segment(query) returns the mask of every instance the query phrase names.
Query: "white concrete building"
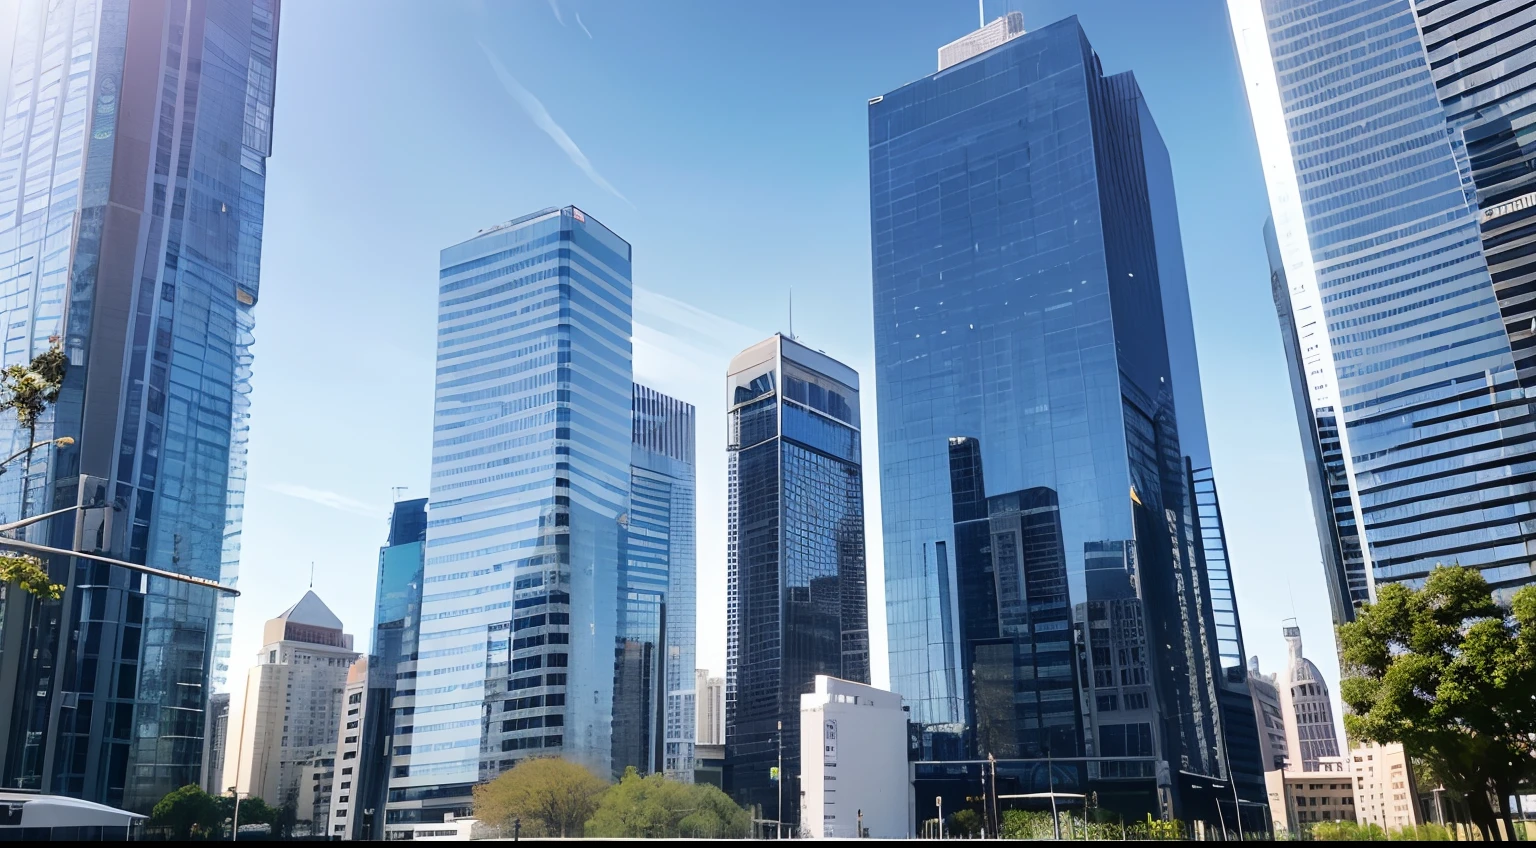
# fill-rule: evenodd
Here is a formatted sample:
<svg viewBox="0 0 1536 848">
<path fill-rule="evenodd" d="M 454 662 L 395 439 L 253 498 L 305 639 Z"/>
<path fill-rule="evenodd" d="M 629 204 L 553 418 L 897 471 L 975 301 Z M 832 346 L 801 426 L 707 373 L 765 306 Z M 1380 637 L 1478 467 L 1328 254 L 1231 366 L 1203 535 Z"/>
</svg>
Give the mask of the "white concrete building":
<svg viewBox="0 0 1536 848">
<path fill-rule="evenodd" d="M 725 741 L 725 685 L 723 677 L 710 677 L 707 669 L 697 669 L 695 673 L 696 691 L 696 745 L 723 745 Z"/>
<path fill-rule="evenodd" d="M 1368 743 L 1351 748 L 1350 756 L 1360 823 L 1375 823 L 1389 832 L 1402 827 L 1423 823 L 1417 799 L 1417 792 L 1411 766 L 1401 744 L 1381 745 Z"/>
<path fill-rule="evenodd" d="M 1357 821 L 1358 813 L 1351 772 L 1342 757 L 1324 757 L 1319 759 L 1317 769 L 1310 771 L 1269 771 L 1265 774 L 1273 823 L 1277 832 L 1286 831 L 1294 837 L 1308 831 L 1313 825 L 1323 822 Z"/>
<path fill-rule="evenodd" d="M 1259 729 L 1264 768 L 1266 772 L 1282 769 L 1289 754 L 1284 716 L 1277 681 L 1277 675 L 1273 673 L 1267 675 L 1260 673 L 1259 660 L 1256 655 L 1250 659 L 1249 681 L 1257 724 Z"/>
<path fill-rule="evenodd" d="M 801 838 L 856 838 L 860 819 L 870 838 L 904 838 L 909 836 L 913 799 L 911 775 L 907 755 L 907 717 L 900 695 L 873 687 L 818 674 L 813 692 L 801 695 Z"/>
<path fill-rule="evenodd" d="M 348 671 L 359 655 L 352 649 L 352 636 L 342 632 L 342 623 L 311 590 L 297 604 L 264 625 L 264 645 L 248 674 L 243 702 L 231 708 L 223 785 L 260 798 L 276 808 L 288 805 L 311 816 L 322 815 L 317 806 L 329 805 L 329 785 L 318 792 L 313 779 L 329 770 L 324 761 L 333 759 Z M 327 827 L 327 809 L 315 826 L 317 834 Z M 301 777 L 309 778 L 301 791 Z"/>
<path fill-rule="evenodd" d="M 364 799 L 361 794 L 361 762 L 364 745 L 362 740 L 368 703 L 369 663 L 366 657 L 357 661 L 349 671 L 345 687 L 339 727 L 335 739 L 335 785 L 329 809 L 329 823 L 324 832 L 328 838 L 369 838 L 366 834 L 355 826 L 365 815 Z"/>
</svg>

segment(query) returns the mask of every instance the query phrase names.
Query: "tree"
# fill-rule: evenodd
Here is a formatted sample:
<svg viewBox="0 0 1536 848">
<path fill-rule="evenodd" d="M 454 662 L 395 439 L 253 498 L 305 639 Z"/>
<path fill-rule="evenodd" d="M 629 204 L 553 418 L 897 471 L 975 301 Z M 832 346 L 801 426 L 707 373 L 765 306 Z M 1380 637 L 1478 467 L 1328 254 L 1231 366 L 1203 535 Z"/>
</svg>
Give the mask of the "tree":
<svg viewBox="0 0 1536 848">
<path fill-rule="evenodd" d="M 26 431 L 26 447 L 0 465 L 0 473 L 4 473 L 6 462 L 25 456 L 29 464 L 36 441 L 36 429 L 40 419 L 58 398 L 67 364 L 67 359 L 55 340 L 53 345 L 26 365 L 12 365 L 0 371 L 0 412 L 14 411 L 19 426 Z M 0 550 L 0 584 L 15 583 L 25 592 L 50 600 L 59 600 L 66 587 L 52 582 L 40 559 L 33 556 Z M 72 444 L 74 440 L 66 437 L 55 441 L 60 444 Z"/>
<path fill-rule="evenodd" d="M 280 809 L 269 806 L 261 797 L 240 798 L 239 805 L 239 826 L 259 825 L 263 824 L 274 827 L 281 813 Z M 221 821 L 226 821 L 234 817 L 235 799 L 229 795 L 221 795 L 216 798 L 220 810 L 219 817 Z"/>
<path fill-rule="evenodd" d="M 521 761 L 513 768 L 490 782 L 477 786 L 474 791 L 474 812 L 477 818 L 488 825 L 511 829 L 514 820 L 520 820 L 525 836 L 573 837 L 582 835 L 584 825 L 596 809 L 598 799 L 607 787 L 607 783 L 579 765 L 556 757 L 541 757 Z"/>
<path fill-rule="evenodd" d="M 186 839 L 210 835 L 221 825 L 224 815 L 217 801 L 198 786 L 189 784 L 171 792 L 153 806 L 150 824 L 166 828 L 177 838 Z"/>
<path fill-rule="evenodd" d="M 1501 839 L 1497 823 L 1502 817 L 1508 834 L 1514 831 L 1507 800 L 1536 770 L 1536 586 L 1517 591 L 1508 609 L 1498 606 L 1479 571 L 1460 567 L 1436 567 L 1418 591 L 1401 584 L 1379 586 L 1376 603 L 1363 606 L 1355 621 L 1339 627 L 1344 677 L 1339 689 L 1347 707 L 1346 729 L 1352 739 L 1382 743 L 1402 743 L 1412 756 L 1424 759 L 1447 788 L 1464 795 L 1474 822 L 1485 839 Z"/>
<path fill-rule="evenodd" d="M 701 838 L 744 838 L 750 833 L 750 815 L 716 787 L 705 784 L 685 784 L 656 773 L 642 777 L 630 766 L 619 783 L 604 794 L 586 827 L 586 836 L 608 838 L 686 837 Z"/>
<path fill-rule="evenodd" d="M 978 811 L 970 809 L 961 809 L 948 817 L 947 828 L 948 835 L 960 838 L 970 838 L 980 834 L 983 826 L 983 819 Z"/>
</svg>

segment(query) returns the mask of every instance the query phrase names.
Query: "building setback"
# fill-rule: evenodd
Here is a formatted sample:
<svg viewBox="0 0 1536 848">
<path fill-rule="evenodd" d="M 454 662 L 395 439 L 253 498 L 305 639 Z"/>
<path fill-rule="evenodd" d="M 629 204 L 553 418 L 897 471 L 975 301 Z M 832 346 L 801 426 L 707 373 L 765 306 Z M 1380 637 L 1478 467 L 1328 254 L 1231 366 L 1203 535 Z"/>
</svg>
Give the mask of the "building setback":
<svg viewBox="0 0 1536 848">
<path fill-rule="evenodd" d="M 725 789 L 742 804 L 760 806 L 763 818 L 797 826 L 800 766 L 800 696 L 811 691 L 818 674 L 866 684 L 869 676 L 858 375 L 850 368 L 783 335 L 777 334 L 735 356 L 728 368 L 727 641 Z M 771 777 L 782 761 L 779 785 Z"/>
<path fill-rule="evenodd" d="M 981 792 L 978 759 L 998 757 L 998 786 L 1013 793 L 1095 792 L 1108 809 L 1217 823 L 1224 820 L 1262 828 L 1262 765 L 1209 447 L 1169 157 L 1132 73 L 1106 74 L 1075 18 L 1029 32 L 1005 19 L 941 50 L 939 71 L 869 101 L 874 323 L 891 685 L 910 704 L 922 758 L 949 763 L 917 766 L 919 814 Z"/>
<path fill-rule="evenodd" d="M 327 826 L 331 768 L 335 754 L 336 732 L 343 714 L 343 695 L 351 667 L 359 656 L 352 648 L 352 636 L 342 632 L 342 623 L 313 591 L 307 591 L 298 603 L 264 625 L 262 648 L 248 673 L 244 700 L 237 715 L 232 709 L 225 755 L 225 785 L 276 807 L 287 807 L 320 834 Z"/>
<path fill-rule="evenodd" d="M 22 365 L 57 344 L 69 360 L 58 402 L 33 433 L 0 416 L 0 456 L 31 444 L 70 436 L 72 445 L 40 448 L 0 479 L 0 521 L 9 522 L 100 498 L 117 506 L 92 553 L 234 585 L 238 569 L 249 416 L 254 311 L 259 295 L 266 161 L 270 154 L 279 0 L 211 0 L 183 5 L 140 0 L 29 0 L 0 8 L 0 55 L 10 59 L 0 117 L 0 303 L 7 334 L 0 346 L 0 366 Z M 60 603 L 11 592 L 0 603 L 0 785 L 61 794 L 145 813 L 170 790 L 201 782 L 208 700 L 227 677 L 234 600 L 207 588 L 145 577 L 121 568 L 60 559 L 48 563 L 53 582 L 73 587 Z M 76 536 L 72 520 L 60 518 L 27 529 L 30 540 L 70 548 Z"/>
</svg>

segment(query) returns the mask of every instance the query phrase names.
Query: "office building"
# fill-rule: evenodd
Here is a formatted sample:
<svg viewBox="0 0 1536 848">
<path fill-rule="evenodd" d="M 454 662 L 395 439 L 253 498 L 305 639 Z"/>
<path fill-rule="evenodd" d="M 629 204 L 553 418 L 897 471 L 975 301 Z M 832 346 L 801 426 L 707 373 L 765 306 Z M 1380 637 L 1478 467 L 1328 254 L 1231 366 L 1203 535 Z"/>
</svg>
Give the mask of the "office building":
<svg viewBox="0 0 1536 848">
<path fill-rule="evenodd" d="M 441 252 L 432 477 L 418 643 L 409 688 L 402 677 L 394 708 L 413 714 L 409 734 L 400 726 L 393 742 L 386 835 L 471 812 L 473 785 L 492 779 L 525 757 L 558 755 L 604 773 L 611 772 L 619 578 L 627 536 L 632 460 L 631 246 L 582 209 L 550 208 L 491 228 Z"/>
<path fill-rule="evenodd" d="M 696 714 L 697 718 L 696 741 L 698 745 L 723 745 L 725 736 L 725 680 L 721 677 L 710 677 L 707 669 L 697 669 L 696 674 Z"/>
<path fill-rule="evenodd" d="M 1364 743 L 1350 749 L 1350 756 L 1356 808 L 1360 822 L 1376 824 L 1390 833 L 1406 826 L 1415 826 L 1425 822 L 1418 798 L 1418 788 L 1413 768 L 1401 743 L 1382 745 L 1374 743 Z"/>
<path fill-rule="evenodd" d="M 817 675 L 812 692 L 801 695 L 801 761 L 803 765 L 800 821 L 804 823 L 798 835 L 802 838 L 854 838 L 901 839 L 909 837 L 914 814 L 908 761 L 906 755 L 907 715 L 899 695 L 867 685 Z"/>
<path fill-rule="evenodd" d="M 631 765 L 643 774 L 658 773 L 692 783 L 695 713 L 695 407 L 636 384 L 632 388 L 631 508 L 625 520 L 625 547 L 619 575 L 619 614 L 614 673 L 613 768 L 617 775 Z"/>
<path fill-rule="evenodd" d="M 330 816 L 337 750 L 333 741 L 298 752 L 292 766 L 297 773 L 297 791 L 291 803 L 295 822 L 294 832 L 295 836 L 322 837 L 326 835 Z"/>
<path fill-rule="evenodd" d="M 1303 656 L 1299 627 L 1292 622 L 1283 630 L 1288 649 L 1288 659 L 1280 689 L 1287 744 L 1287 760 L 1291 769 L 1307 772 L 1316 771 L 1322 758 L 1335 758 L 1341 755 L 1329 688 L 1315 664 Z"/>
<path fill-rule="evenodd" d="M 818 674 L 868 684 L 869 674 L 858 375 L 845 365 L 780 333 L 738 354 L 730 363 L 727 378 L 728 427 L 727 566 L 726 790 L 741 804 L 760 806 L 762 818 L 782 822 L 789 833 L 796 826 L 800 781 L 800 695 L 811 692 Z M 777 767 L 782 783 L 772 780 Z"/>
<path fill-rule="evenodd" d="M 1355 821 L 1366 822 L 1357 809 L 1352 775 L 1341 757 L 1325 757 L 1314 763 L 1314 769 L 1302 770 L 1266 771 L 1272 820 L 1275 831 L 1289 833 L 1292 838 L 1303 836 L 1314 825 L 1321 822 Z"/>
<path fill-rule="evenodd" d="M 1258 657 L 1254 656 L 1251 661 L 1248 679 L 1252 693 L 1256 723 L 1260 727 L 1263 744 L 1262 766 L 1266 772 L 1284 769 L 1289 756 L 1289 746 L 1277 675 L 1273 673 L 1266 675 L 1260 672 Z"/>
<path fill-rule="evenodd" d="M 222 784 L 224 773 L 224 752 L 227 739 L 230 708 L 230 695 L 226 693 L 215 693 L 210 698 L 206 724 L 205 745 L 202 761 L 202 777 L 201 785 L 205 792 L 215 795 L 223 794 L 228 787 Z"/>
<path fill-rule="evenodd" d="M 372 822 L 367 820 L 369 810 L 382 810 L 383 796 L 374 799 L 368 794 L 366 780 L 371 771 L 381 778 L 388 764 L 387 751 L 380 749 L 368 735 L 371 725 L 383 723 L 369 709 L 377 705 L 370 697 L 369 678 L 373 657 L 363 657 L 351 666 L 344 687 L 338 727 L 331 749 L 333 756 L 333 789 L 328 800 L 328 821 L 319 823 L 314 832 L 335 839 L 371 839 Z M 370 767 L 370 760 L 378 764 Z"/>
<path fill-rule="evenodd" d="M 0 522 L 74 506 L 82 489 L 100 492 L 120 507 L 101 518 L 92 553 L 232 585 L 237 575 L 248 427 L 252 332 L 259 287 L 266 161 L 270 150 L 279 0 L 213 0 L 174 7 L 146 0 L 25 0 L 0 6 L 1 80 L 8 82 L 0 109 L 0 302 L 7 331 L 0 366 L 25 364 L 57 343 L 70 362 L 59 399 L 34 433 L 39 441 L 72 437 L 73 445 L 42 448 L 0 479 Z M 60 603 L 13 592 L 0 602 L 0 785 L 66 795 L 143 813 L 174 788 L 201 782 L 208 699 L 227 674 L 233 601 L 204 586 L 149 578 L 115 566 L 50 561 L 52 581 L 74 587 Z M 69 548 L 75 538 L 73 520 L 60 518 L 28 528 L 28 539 Z M 25 448 L 33 435 L 7 415 L 0 418 L 0 456 Z"/>
<path fill-rule="evenodd" d="M 232 709 L 225 755 L 225 786 L 264 800 L 272 806 L 309 813 L 298 820 L 317 823 L 318 831 L 326 826 L 325 816 L 315 819 L 322 797 L 329 802 L 328 764 L 335 756 L 336 732 L 343 714 L 343 697 L 351 667 L 359 656 L 352 648 L 352 636 L 343 632 L 341 622 L 311 589 L 295 605 L 264 624 L 263 645 L 247 675 L 245 695 L 237 715 Z"/>
<path fill-rule="evenodd" d="M 1521 385 L 1529 390 L 1536 386 L 1536 299 L 1532 292 L 1536 277 L 1536 139 L 1536 34 L 1531 31 L 1536 12 L 1526 0 L 1482 0 L 1457 3 L 1440 0 L 1414 0 L 1420 35 L 1447 122 L 1453 130 L 1453 143 L 1465 185 L 1468 175 L 1474 189 L 1485 257 Z"/>
<path fill-rule="evenodd" d="M 392 745 L 397 722 L 409 728 L 412 720 L 408 711 L 398 715 L 393 705 L 400 680 L 414 681 L 416 644 L 422 591 L 428 499 L 396 500 L 391 513 L 386 544 L 381 547 L 375 597 L 372 644 L 368 657 L 354 665 L 347 681 L 346 705 L 336 740 L 339 788 L 330 807 L 330 824 L 324 831 L 332 838 L 382 840 Z"/>
<path fill-rule="evenodd" d="M 1531 340 L 1523 282 L 1530 278 L 1520 206 L 1478 208 L 1525 190 L 1522 108 L 1531 97 L 1519 43 L 1531 44 L 1520 2 L 1462 4 L 1376 0 L 1317 5 L 1285 0 L 1227 0 L 1268 192 L 1273 221 L 1265 228 L 1273 288 L 1288 360 L 1334 617 L 1345 623 L 1381 582 L 1421 581 L 1438 562 L 1476 567 L 1502 597 L 1531 581 L 1532 515 L 1531 415 L 1510 338 L 1524 350 Z"/>
<path fill-rule="evenodd" d="M 1107 810 L 1210 822 L 1242 820 L 1248 830 L 1262 829 L 1262 767 L 1209 449 L 1169 157 L 1132 73 L 1107 75 L 1075 18 L 1028 32 L 1005 22 L 1001 44 L 920 79 L 869 101 L 876 369 L 891 679 L 921 730 L 917 779 L 920 816 L 941 796 L 954 803 L 981 792 L 979 758 L 998 757 L 998 786 L 1006 792 L 1094 792 Z"/>
</svg>

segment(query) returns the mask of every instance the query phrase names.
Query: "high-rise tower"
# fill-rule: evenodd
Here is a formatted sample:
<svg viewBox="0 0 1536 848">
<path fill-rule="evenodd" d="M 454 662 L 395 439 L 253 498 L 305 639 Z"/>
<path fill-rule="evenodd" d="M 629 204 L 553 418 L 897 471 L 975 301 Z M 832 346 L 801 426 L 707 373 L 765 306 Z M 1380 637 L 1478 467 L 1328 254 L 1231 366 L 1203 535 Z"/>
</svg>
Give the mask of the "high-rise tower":
<svg viewBox="0 0 1536 848">
<path fill-rule="evenodd" d="M 605 774 L 611 770 L 618 599 L 630 508 L 632 445 L 631 253 L 629 244 L 582 210 L 570 206 L 543 210 L 494 227 L 441 252 L 432 483 L 414 682 L 398 688 L 395 707 L 413 712 L 410 734 L 396 734 L 386 826 L 439 820 L 447 813 L 468 814 L 473 787 L 529 756 L 558 755 Z"/>
<path fill-rule="evenodd" d="M 940 761 L 998 757 L 998 781 L 1022 791 L 1092 792 L 1125 813 L 1235 821 L 1240 795 L 1263 802 L 1262 768 L 1208 442 L 1170 161 L 1133 75 L 1106 75 L 1075 18 L 1026 33 L 1021 22 L 1004 19 L 941 53 L 938 72 L 869 101 L 876 366 L 891 679 L 923 729 L 922 756 Z M 920 787 L 919 809 L 932 802 Z"/>
<path fill-rule="evenodd" d="M 793 828 L 799 812 L 800 696 L 811 691 L 819 674 L 867 684 L 869 670 L 858 376 L 850 367 L 778 333 L 737 355 L 730 363 L 727 379 L 728 431 L 726 757 L 725 789 L 744 804 L 760 804 L 764 816 Z M 779 785 L 770 777 L 782 762 Z"/>
<path fill-rule="evenodd" d="M 1427 0 L 1349 0 L 1328 4 L 1278 0 L 1227 0 L 1273 214 L 1264 232 L 1335 621 L 1347 622 L 1382 582 L 1419 581 L 1440 562 L 1476 567 L 1502 597 L 1531 581 L 1536 544 L 1529 386 L 1532 333 L 1530 244 L 1536 239 L 1529 194 L 1536 184 L 1528 165 L 1536 150 L 1529 131 L 1536 109 L 1530 58 L 1536 55 L 1528 4 L 1513 2 L 1446 3 Z"/>
<path fill-rule="evenodd" d="M 114 506 L 90 542 L 96 554 L 233 585 L 238 565 L 248 426 L 253 311 L 258 300 L 266 163 L 270 151 L 279 0 L 209 0 L 189 3 L 148 0 L 24 0 L 0 8 L 0 38 L 11 41 L 0 114 L 0 308 L 7 331 L 0 354 L 4 366 L 26 363 L 56 343 L 69 360 L 59 402 L 33 433 L 0 416 L 0 455 L 67 435 L 73 445 L 41 448 L 0 478 L 0 521 L 8 522 L 75 505 L 83 490 Z M 0 785 L 71 795 L 147 813 L 158 798 L 183 785 L 199 783 L 208 696 L 227 677 L 233 601 L 208 588 L 151 577 L 102 563 L 56 559 L 49 564 L 54 581 L 72 588 L 59 604 L 12 592 L 0 601 Z M 78 534 L 66 518 L 28 528 L 31 540 L 73 549 Z"/>
</svg>

